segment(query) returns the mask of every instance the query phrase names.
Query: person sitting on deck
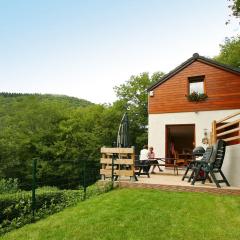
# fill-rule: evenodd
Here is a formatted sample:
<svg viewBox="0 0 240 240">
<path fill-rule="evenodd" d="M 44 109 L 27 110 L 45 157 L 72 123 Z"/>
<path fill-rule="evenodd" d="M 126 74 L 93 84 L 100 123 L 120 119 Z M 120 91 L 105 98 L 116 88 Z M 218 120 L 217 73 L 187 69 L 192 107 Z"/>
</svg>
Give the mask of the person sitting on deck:
<svg viewBox="0 0 240 240">
<path fill-rule="evenodd" d="M 155 174 L 154 170 L 156 167 L 157 166 L 158 166 L 160 172 L 164 171 L 159 167 L 161 166 L 156 165 L 158 164 L 158 162 L 155 158 L 155 154 L 153 150 L 153 147 L 150 147 L 149 150 L 148 154 L 148 158 L 151 162 L 151 164 L 156 164 L 155 165 L 153 165 L 152 172 L 150 173 Z"/>
<path fill-rule="evenodd" d="M 141 164 L 145 165 L 147 165 L 143 167 L 143 171 L 146 172 L 148 172 L 150 168 L 150 166 L 148 166 L 149 161 L 148 158 L 148 146 L 146 145 L 144 145 L 142 150 L 140 151 L 140 155 L 139 159 Z"/>
</svg>

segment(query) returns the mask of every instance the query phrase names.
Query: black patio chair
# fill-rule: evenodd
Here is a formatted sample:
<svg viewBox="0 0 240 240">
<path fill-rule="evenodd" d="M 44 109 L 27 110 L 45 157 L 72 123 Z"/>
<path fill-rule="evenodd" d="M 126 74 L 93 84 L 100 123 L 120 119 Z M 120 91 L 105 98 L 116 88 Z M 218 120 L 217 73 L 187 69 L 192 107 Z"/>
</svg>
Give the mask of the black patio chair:
<svg viewBox="0 0 240 240">
<path fill-rule="evenodd" d="M 193 159 L 189 161 L 184 174 L 182 178 L 182 180 L 183 182 L 185 178 L 188 178 L 189 183 L 192 180 L 193 176 L 193 170 L 195 169 L 196 165 L 199 161 L 210 161 L 210 157 L 212 156 L 212 147 L 207 148 L 207 154 L 203 147 L 199 146 L 194 149 L 192 155 L 193 155 Z M 202 159 L 200 160 L 196 160 L 196 157 L 202 157 Z"/>
<path fill-rule="evenodd" d="M 202 171 L 204 170 L 200 168 L 204 165 L 208 165 L 210 162 L 213 156 L 214 152 L 214 147 L 212 146 L 208 146 L 204 154 L 203 155 L 202 159 L 193 161 L 189 164 L 192 164 L 191 168 L 192 172 L 190 176 L 189 177 L 188 181 L 189 183 L 190 181 L 193 186 L 196 181 L 202 181 L 203 184 L 206 180 L 208 178 L 211 183 L 212 181 L 209 176 L 206 175 L 205 171 Z"/>
<path fill-rule="evenodd" d="M 213 153 L 213 157 L 212 158 L 211 157 L 209 162 L 205 162 L 203 161 L 198 163 L 195 168 L 194 172 L 194 177 L 191 184 L 194 185 L 196 179 L 195 179 L 197 175 L 200 171 L 203 171 L 204 172 L 204 176 L 202 180 L 203 185 L 208 177 L 209 179 L 209 174 L 215 183 L 218 188 L 220 188 L 221 187 L 219 183 L 224 183 L 228 186 L 230 186 L 230 185 L 223 173 L 221 169 L 222 167 L 225 155 L 226 147 L 226 143 L 225 141 L 220 139 L 221 140 L 218 140 L 214 147 Z M 220 174 L 222 178 L 223 179 L 217 179 L 216 175 L 219 174 Z"/>
</svg>

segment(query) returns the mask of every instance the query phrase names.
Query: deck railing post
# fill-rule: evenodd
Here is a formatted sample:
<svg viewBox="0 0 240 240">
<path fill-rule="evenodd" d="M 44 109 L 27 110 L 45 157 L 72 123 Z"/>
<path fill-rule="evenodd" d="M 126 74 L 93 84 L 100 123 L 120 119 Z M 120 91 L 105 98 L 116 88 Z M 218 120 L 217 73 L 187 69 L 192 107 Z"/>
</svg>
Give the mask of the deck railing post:
<svg viewBox="0 0 240 240">
<path fill-rule="evenodd" d="M 215 119 L 212 123 L 212 144 L 215 144 L 217 140 L 216 124 L 216 123 Z"/>
</svg>

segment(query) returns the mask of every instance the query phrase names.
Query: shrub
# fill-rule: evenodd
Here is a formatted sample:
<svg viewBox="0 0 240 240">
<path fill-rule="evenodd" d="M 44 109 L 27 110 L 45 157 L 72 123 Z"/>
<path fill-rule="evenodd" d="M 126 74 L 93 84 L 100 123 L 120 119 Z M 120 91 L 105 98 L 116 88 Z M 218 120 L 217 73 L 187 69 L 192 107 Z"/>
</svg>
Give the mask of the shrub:
<svg viewBox="0 0 240 240">
<path fill-rule="evenodd" d="M 96 183 L 92 185 L 87 188 L 86 197 L 87 198 L 101 194 L 105 192 L 107 192 L 113 189 L 113 186 L 111 181 L 107 182 L 96 182 Z"/>
<path fill-rule="evenodd" d="M 0 196 L 0 231 L 4 232 L 21 226 L 32 221 L 32 201 L 31 192 L 20 192 L 15 194 L 7 194 Z M 83 191 L 75 190 L 63 190 L 43 191 L 41 190 L 36 192 L 35 220 L 39 219 L 50 214 L 57 212 L 82 200 L 83 200 Z"/>
<path fill-rule="evenodd" d="M 44 187 L 37 189 L 36 193 L 36 197 L 35 216 L 33 220 L 32 213 L 32 197 L 31 192 L 24 191 L 13 194 L 8 194 L 0 195 L 0 235 L 4 233 L 13 229 L 18 228 L 26 224 L 40 219 L 51 214 L 58 212 L 67 207 L 74 205 L 78 202 L 91 197 L 102 193 L 111 190 L 111 183 L 98 183 L 88 187 L 85 195 L 83 190 L 59 190 L 53 187 Z"/>
<path fill-rule="evenodd" d="M 54 186 L 42 186 L 44 187 L 40 187 L 35 190 L 38 192 L 44 192 L 53 191 L 57 191 L 60 189 Z"/>
<path fill-rule="evenodd" d="M 19 191 L 18 180 L 19 179 L 10 178 L 8 179 L 0 179 L 0 194 L 9 193 L 15 193 Z"/>
</svg>

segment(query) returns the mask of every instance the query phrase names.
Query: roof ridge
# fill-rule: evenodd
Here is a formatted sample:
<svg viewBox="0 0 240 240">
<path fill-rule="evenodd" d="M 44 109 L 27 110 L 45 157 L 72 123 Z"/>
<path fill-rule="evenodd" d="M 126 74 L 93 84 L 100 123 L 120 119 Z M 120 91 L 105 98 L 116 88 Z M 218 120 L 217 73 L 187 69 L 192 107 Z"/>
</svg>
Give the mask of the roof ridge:
<svg viewBox="0 0 240 240">
<path fill-rule="evenodd" d="M 178 66 L 166 74 L 158 81 L 150 86 L 147 90 L 147 91 L 151 91 L 152 90 L 170 78 L 186 67 L 192 63 L 197 60 L 203 61 L 207 63 L 216 67 L 218 67 L 227 71 L 229 71 L 235 73 L 240 74 L 240 68 L 235 68 L 225 64 L 220 63 L 212 59 L 201 56 L 197 53 L 194 53 L 191 58 L 188 59 Z"/>
<path fill-rule="evenodd" d="M 199 56 L 199 59 L 203 59 L 202 60 L 210 62 L 216 65 L 218 65 L 224 68 L 230 69 L 232 70 L 240 73 L 240 68 L 238 67 L 233 67 L 227 64 L 222 63 L 217 61 L 213 59 L 202 56 Z"/>
</svg>

